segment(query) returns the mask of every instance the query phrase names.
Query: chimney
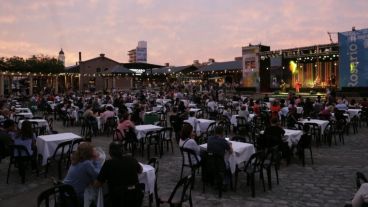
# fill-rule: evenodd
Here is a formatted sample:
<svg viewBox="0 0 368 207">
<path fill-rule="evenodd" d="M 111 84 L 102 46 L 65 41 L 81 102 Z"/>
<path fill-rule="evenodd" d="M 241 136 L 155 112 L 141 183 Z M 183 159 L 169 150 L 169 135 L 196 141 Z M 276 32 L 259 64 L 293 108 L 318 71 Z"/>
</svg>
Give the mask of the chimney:
<svg viewBox="0 0 368 207">
<path fill-rule="evenodd" d="M 79 62 L 83 61 L 82 60 L 82 55 L 80 51 L 79 53 Z"/>
<path fill-rule="evenodd" d="M 193 64 L 195 65 L 199 65 L 199 63 L 200 65 L 199 60 L 193 60 Z"/>
<path fill-rule="evenodd" d="M 100 57 L 105 57 L 105 55 L 106 54 L 102 53 L 101 52 Z"/>
<path fill-rule="evenodd" d="M 165 63 L 165 66 L 168 67 L 171 65 L 169 63 Z"/>
<path fill-rule="evenodd" d="M 215 61 L 215 59 L 211 58 L 209 58 L 208 61 L 210 63 L 214 63 Z"/>
</svg>

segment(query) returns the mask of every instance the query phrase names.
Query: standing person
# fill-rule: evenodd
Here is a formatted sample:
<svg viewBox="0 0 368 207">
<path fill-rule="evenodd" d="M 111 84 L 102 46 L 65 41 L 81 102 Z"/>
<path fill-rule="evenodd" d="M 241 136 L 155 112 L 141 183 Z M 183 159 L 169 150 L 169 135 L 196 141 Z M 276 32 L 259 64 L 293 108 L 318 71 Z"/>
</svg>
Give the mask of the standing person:
<svg viewBox="0 0 368 207">
<path fill-rule="evenodd" d="M 141 206 L 143 197 L 143 193 L 139 186 L 138 174 L 142 173 L 143 170 L 141 165 L 137 161 L 136 159 L 130 156 L 123 156 L 122 151 L 122 144 L 117 142 L 112 142 L 109 146 L 109 152 L 111 159 L 106 161 L 102 167 L 100 172 L 95 183 L 95 187 L 100 187 L 103 183 L 107 182 L 108 186 L 109 194 L 110 201 L 108 206 L 115 207 L 137 207 Z"/>
</svg>

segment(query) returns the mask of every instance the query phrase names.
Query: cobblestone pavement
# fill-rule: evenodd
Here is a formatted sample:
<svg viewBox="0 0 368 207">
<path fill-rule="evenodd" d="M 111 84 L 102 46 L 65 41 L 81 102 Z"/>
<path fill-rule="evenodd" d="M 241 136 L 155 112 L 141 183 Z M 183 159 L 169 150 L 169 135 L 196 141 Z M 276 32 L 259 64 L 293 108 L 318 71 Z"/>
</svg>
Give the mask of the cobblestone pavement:
<svg viewBox="0 0 368 207">
<path fill-rule="evenodd" d="M 273 172 L 272 178 L 273 184 L 272 190 L 267 189 L 263 192 L 261 182 L 256 177 L 256 198 L 251 197 L 250 187 L 246 185 L 246 178 L 244 173 L 240 174 L 236 193 L 230 190 L 223 193 L 223 197 L 219 199 L 215 190 L 207 187 L 205 193 L 202 193 L 202 185 L 200 181 L 200 175 L 197 176 L 196 185 L 193 191 L 193 196 L 194 206 L 209 206 L 213 207 L 230 206 L 234 207 L 239 206 L 323 206 L 343 206 L 346 201 L 352 198 L 355 188 L 354 175 L 356 171 L 361 171 L 368 174 L 368 161 L 367 156 L 368 152 L 367 148 L 368 144 L 368 128 L 365 126 L 359 129 L 359 133 L 355 135 L 351 133 L 349 136 L 345 136 L 345 145 L 339 143 L 330 147 L 323 145 L 320 147 L 313 147 L 314 165 L 311 164 L 307 151 L 306 164 L 305 168 L 297 158 L 293 158 L 290 165 L 286 166 L 283 162 L 279 171 L 280 183 L 278 186 Z M 38 194 L 43 190 L 52 185 L 50 178 L 46 178 L 42 175 L 39 176 L 27 174 L 26 180 L 26 184 L 22 185 L 16 170 L 12 170 L 9 184 L 6 184 L 6 175 L 8 164 L 8 160 L 3 160 L 0 164 L 0 206 L 35 206 Z M 165 151 L 164 155 L 160 160 L 160 167 L 158 179 L 160 195 L 166 195 L 170 193 L 180 176 L 181 158 L 178 148 L 175 146 L 174 153 Z M 97 146 L 101 146 L 107 152 L 108 145 L 112 139 L 111 137 L 101 136 L 93 138 L 93 143 Z M 60 132 L 73 132 L 79 134 L 81 128 L 77 127 L 70 127 L 66 128 L 61 126 L 60 122 L 55 122 L 55 128 Z M 146 162 L 144 158 L 138 157 L 139 161 Z M 56 175 L 56 172 L 51 172 L 50 175 Z M 145 198 L 145 207 L 147 204 L 147 199 Z"/>
</svg>

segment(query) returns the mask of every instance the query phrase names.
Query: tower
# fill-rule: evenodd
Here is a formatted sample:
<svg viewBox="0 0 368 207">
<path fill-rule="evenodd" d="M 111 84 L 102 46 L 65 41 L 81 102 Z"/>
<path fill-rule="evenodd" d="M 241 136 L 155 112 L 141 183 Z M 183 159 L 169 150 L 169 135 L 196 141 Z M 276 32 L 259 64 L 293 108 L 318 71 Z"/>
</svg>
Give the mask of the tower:
<svg viewBox="0 0 368 207">
<path fill-rule="evenodd" d="M 65 65 L 65 56 L 63 51 L 62 48 L 61 49 L 58 56 L 58 61 L 62 62 L 63 65 Z"/>
</svg>

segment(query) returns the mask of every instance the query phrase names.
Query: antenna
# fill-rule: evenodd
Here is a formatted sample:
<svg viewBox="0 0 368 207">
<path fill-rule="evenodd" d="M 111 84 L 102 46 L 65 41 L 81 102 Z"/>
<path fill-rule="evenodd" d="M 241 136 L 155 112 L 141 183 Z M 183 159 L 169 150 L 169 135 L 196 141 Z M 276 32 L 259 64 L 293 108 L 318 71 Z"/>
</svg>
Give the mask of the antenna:
<svg viewBox="0 0 368 207">
<path fill-rule="evenodd" d="M 334 44 L 334 42 L 332 38 L 332 34 L 336 35 L 338 33 L 334 32 L 327 32 L 327 33 L 329 37 L 330 43 L 333 44 Z"/>
</svg>

